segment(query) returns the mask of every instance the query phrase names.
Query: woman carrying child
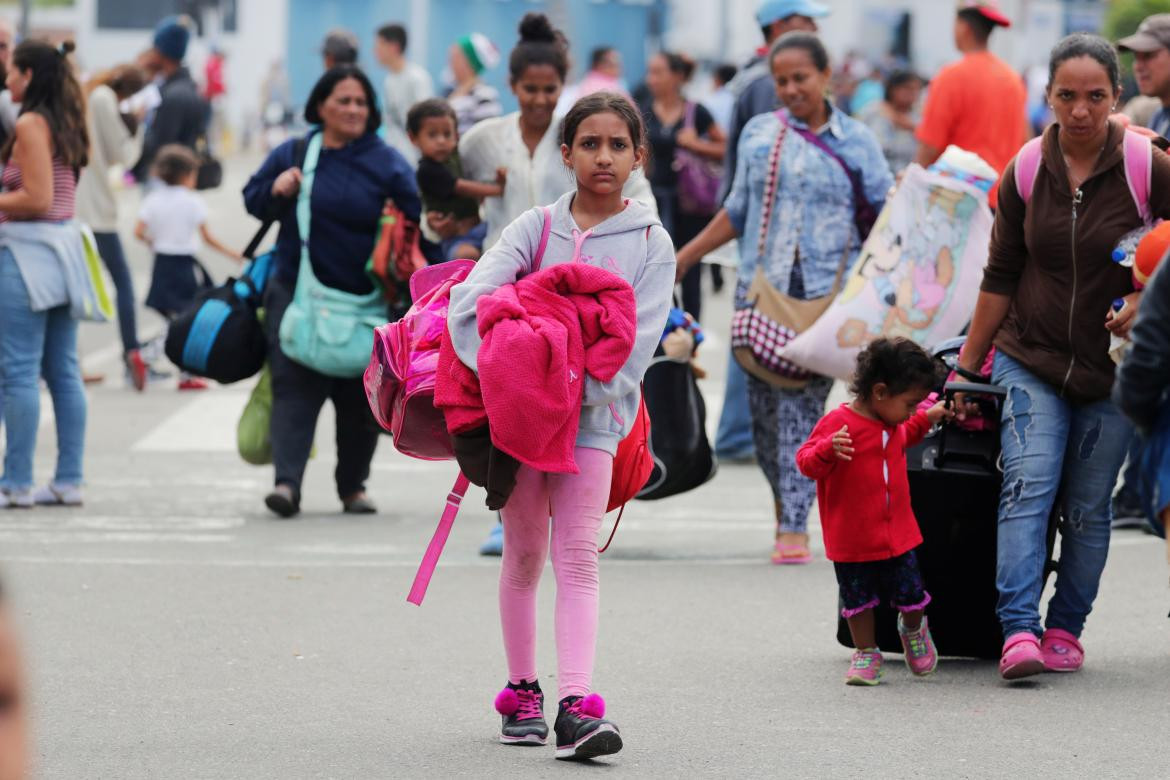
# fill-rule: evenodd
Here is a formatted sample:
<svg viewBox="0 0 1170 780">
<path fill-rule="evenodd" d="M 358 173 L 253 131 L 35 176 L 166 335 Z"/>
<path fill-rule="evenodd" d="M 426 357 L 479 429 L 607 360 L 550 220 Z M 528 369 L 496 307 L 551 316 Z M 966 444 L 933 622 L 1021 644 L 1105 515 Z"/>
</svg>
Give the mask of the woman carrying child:
<svg viewBox="0 0 1170 780">
<path fill-rule="evenodd" d="M 802 474 L 817 481 L 817 496 L 827 557 L 834 562 L 841 603 L 856 648 L 845 682 L 850 685 L 876 685 L 880 681 L 883 658 L 877 648 L 874 609 L 884 601 L 899 610 L 898 628 L 909 669 L 918 677 L 934 672 L 937 656 L 924 613 L 929 601 L 914 550 L 924 541 L 911 508 L 905 451 L 925 438 L 932 425 L 951 414 L 941 401 L 925 412 L 916 408 L 938 384 L 939 365 L 911 340 L 878 339 L 860 353 L 851 390 L 855 399 L 824 415 L 795 457 Z"/>
<path fill-rule="evenodd" d="M 632 354 L 613 380 L 604 384 L 587 376 L 574 457 L 579 474 L 545 473 L 523 465 L 515 489 L 502 512 L 504 544 L 499 600 L 509 683 L 496 699 L 503 720 L 500 740 L 507 744 L 544 744 L 549 732 L 543 714 L 544 697 L 537 679 L 535 651 L 537 588 L 550 547 L 556 581 L 556 616 L 558 710 L 554 726 L 558 759 L 579 759 L 614 753 L 623 746 L 616 725 L 604 719 L 604 701 L 591 691 L 599 611 L 597 536 L 609 496 L 616 445 L 631 430 L 640 402 L 640 382 L 662 335 L 670 305 L 675 269 L 672 241 L 649 206 L 622 197 L 623 186 L 644 160 L 644 131 L 639 114 L 624 96 L 599 92 L 579 101 L 564 119 L 561 162 L 574 175 L 577 187 L 550 206 L 550 232 L 540 268 L 576 262 L 612 271 L 631 285 L 636 299 L 636 337 Z M 474 371 L 481 343 L 476 314 L 478 300 L 532 272 L 546 222 L 543 209 L 531 209 L 507 227 L 498 243 L 486 251 L 466 281 L 452 290 L 448 327 L 459 359 Z"/>
</svg>

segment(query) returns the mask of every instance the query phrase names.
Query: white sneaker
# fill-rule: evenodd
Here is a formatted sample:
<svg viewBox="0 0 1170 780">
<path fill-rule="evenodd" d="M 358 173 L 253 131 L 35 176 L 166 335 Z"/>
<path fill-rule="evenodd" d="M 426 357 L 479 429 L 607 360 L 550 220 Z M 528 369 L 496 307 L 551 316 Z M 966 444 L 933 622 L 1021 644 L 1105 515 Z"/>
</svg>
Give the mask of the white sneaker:
<svg viewBox="0 0 1170 780">
<path fill-rule="evenodd" d="M 36 505 L 80 506 L 84 503 L 80 485 L 72 485 L 51 483 L 32 492 L 32 497 Z"/>
<path fill-rule="evenodd" d="M 4 501 L 3 508 L 24 509 L 33 508 L 36 503 L 32 489 L 24 489 L 22 490 L 7 490 L 3 491 Z"/>
</svg>

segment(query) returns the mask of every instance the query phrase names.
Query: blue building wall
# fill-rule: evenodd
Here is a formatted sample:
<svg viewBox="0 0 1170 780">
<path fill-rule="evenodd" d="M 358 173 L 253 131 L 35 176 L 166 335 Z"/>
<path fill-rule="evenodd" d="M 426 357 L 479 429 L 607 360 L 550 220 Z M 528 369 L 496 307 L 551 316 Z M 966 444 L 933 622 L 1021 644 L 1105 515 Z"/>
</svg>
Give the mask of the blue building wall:
<svg viewBox="0 0 1170 780">
<path fill-rule="evenodd" d="M 447 50 L 460 36 L 477 31 L 489 37 L 501 51 L 501 64 L 484 74 L 484 80 L 499 89 L 506 112 L 517 106 L 507 84 L 507 55 L 518 39 L 517 25 L 525 13 L 542 10 L 569 36 L 575 68 L 571 80 L 578 78 L 587 67 L 590 50 L 599 45 L 612 45 L 622 53 L 627 78 L 633 85 L 643 76 L 647 59 L 656 50 L 665 24 L 666 0 L 431 0 L 425 4 L 428 15 L 425 65 L 437 82 L 446 67 Z M 289 0 L 288 68 L 294 101 L 302 104 L 323 68 L 319 51 L 325 32 L 334 27 L 345 27 L 355 32 L 361 45 L 361 64 L 378 84 L 384 72 L 373 58 L 373 41 L 376 28 L 389 21 L 401 21 L 411 27 L 411 3 L 407 0 Z"/>
</svg>

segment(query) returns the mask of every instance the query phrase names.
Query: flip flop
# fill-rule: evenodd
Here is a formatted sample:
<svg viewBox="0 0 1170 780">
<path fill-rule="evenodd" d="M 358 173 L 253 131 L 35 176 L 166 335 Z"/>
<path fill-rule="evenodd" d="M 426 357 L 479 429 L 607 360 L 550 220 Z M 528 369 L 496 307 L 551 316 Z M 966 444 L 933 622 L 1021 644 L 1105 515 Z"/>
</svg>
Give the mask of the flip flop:
<svg viewBox="0 0 1170 780">
<path fill-rule="evenodd" d="M 777 543 L 774 551 L 772 555 L 772 563 L 779 565 L 796 565 L 807 564 L 813 560 L 813 555 L 807 545 L 798 545 Z"/>
</svg>

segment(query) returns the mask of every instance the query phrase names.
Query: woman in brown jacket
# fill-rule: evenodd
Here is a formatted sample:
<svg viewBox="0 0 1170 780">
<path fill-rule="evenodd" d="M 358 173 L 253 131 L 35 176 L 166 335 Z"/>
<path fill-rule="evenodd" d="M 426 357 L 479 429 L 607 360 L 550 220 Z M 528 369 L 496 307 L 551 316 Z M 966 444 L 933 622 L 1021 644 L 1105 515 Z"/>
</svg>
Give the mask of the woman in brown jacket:
<svg viewBox="0 0 1170 780">
<path fill-rule="evenodd" d="M 1119 63 L 1115 49 L 1101 37 L 1079 34 L 1063 39 L 1051 53 L 1048 97 L 1057 121 L 1044 133 L 1042 159 L 1029 201 L 1019 195 L 1014 162 L 1004 172 L 989 261 L 961 365 L 968 372 L 978 371 L 993 343 L 997 349 L 992 379 L 1009 388 L 1001 425 L 1003 484 L 999 511 L 997 584 L 1000 594 L 998 612 L 1006 640 L 999 670 L 1007 680 L 1047 671 L 1078 671 L 1085 655 L 1078 639 L 1096 596 L 1109 545 L 1112 492 L 1131 437 L 1131 426 L 1110 399 L 1115 367 L 1108 354 L 1110 333 L 1127 334 L 1141 301 L 1128 270 L 1111 262 L 1111 251 L 1123 234 L 1144 224 L 1126 180 L 1123 144 L 1125 129 L 1109 119 L 1120 95 Z M 1061 563 L 1043 632 L 1040 617 L 1048 519 L 1058 497 L 1063 507 Z M 1170 218 L 1170 158 L 1154 148 L 1148 205 L 1153 217 Z M 1114 315 L 1112 304 L 1124 298 L 1125 306 Z"/>
</svg>

